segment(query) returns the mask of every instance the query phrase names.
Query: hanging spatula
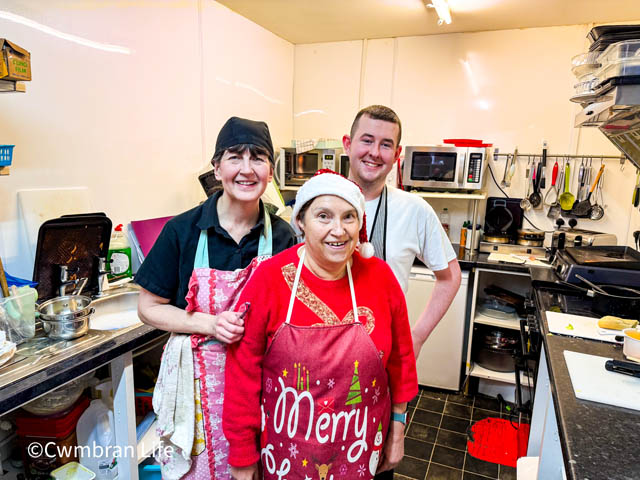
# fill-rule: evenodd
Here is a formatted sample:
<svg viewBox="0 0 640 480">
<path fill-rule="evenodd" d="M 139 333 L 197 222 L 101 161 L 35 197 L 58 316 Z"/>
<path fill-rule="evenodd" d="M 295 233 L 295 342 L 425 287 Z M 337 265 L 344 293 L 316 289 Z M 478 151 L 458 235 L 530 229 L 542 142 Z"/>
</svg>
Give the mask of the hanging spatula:
<svg viewBox="0 0 640 480">
<path fill-rule="evenodd" d="M 590 202 L 591 195 L 595 188 L 603 172 L 605 167 L 604 162 L 601 166 L 589 192 L 586 198 L 575 205 L 572 210 L 572 213 L 577 216 L 587 216 L 592 206 Z"/>
</svg>

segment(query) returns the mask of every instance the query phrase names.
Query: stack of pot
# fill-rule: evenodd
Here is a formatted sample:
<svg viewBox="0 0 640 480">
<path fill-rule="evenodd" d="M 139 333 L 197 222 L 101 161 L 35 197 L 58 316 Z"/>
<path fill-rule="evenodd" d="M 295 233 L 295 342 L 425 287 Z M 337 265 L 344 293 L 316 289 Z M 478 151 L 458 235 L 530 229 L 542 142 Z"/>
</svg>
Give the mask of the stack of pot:
<svg viewBox="0 0 640 480">
<path fill-rule="evenodd" d="M 43 303 L 38 307 L 39 317 L 42 322 L 45 333 L 51 338 L 68 340 L 77 338 L 86 334 L 89 329 L 89 319 L 94 310 L 91 306 L 91 298 L 80 295 L 72 295 L 56 297 Z"/>
</svg>

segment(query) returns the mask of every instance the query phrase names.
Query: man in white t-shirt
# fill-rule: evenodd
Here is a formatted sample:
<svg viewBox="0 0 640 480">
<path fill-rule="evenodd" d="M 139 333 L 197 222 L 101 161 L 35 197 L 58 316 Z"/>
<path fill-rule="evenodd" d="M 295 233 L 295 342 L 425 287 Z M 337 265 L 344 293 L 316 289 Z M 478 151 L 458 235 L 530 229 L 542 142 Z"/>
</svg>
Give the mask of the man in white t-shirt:
<svg viewBox="0 0 640 480">
<path fill-rule="evenodd" d="M 436 278 L 435 287 L 412 331 L 414 352 L 417 359 L 424 343 L 448 309 L 460 286 L 461 272 L 454 250 L 437 216 L 430 205 L 420 197 L 385 185 L 385 178 L 394 166 L 400 155 L 401 124 L 399 118 L 390 108 L 378 104 L 362 109 L 355 118 L 349 135 L 343 136 L 343 144 L 350 161 L 349 178 L 361 186 L 366 202 L 366 217 L 368 238 L 374 245 L 377 256 L 385 260 L 389 264 L 406 294 L 410 271 L 416 257 L 432 270 Z"/>
</svg>

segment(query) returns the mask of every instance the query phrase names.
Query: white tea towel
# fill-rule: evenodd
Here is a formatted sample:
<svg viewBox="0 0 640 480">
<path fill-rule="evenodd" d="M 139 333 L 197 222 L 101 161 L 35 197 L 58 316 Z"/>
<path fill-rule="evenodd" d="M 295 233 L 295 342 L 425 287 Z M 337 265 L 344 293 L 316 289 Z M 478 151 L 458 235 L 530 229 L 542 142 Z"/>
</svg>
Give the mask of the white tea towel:
<svg viewBox="0 0 640 480">
<path fill-rule="evenodd" d="M 191 453 L 193 445 L 195 432 L 194 369 L 190 335 L 177 334 L 173 333 L 166 344 L 161 363 L 159 375 L 153 395 L 153 405 L 154 411 L 158 417 L 157 432 L 161 440 L 161 448 L 157 449 L 157 459 L 161 465 L 163 480 L 178 480 L 191 469 Z"/>
</svg>

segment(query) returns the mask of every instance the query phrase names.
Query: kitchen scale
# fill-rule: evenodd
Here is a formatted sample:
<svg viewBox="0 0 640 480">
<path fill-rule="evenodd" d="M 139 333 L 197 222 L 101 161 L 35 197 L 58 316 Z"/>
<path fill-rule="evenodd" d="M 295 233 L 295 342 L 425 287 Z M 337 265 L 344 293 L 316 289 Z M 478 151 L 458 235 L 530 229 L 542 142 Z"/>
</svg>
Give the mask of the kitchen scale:
<svg viewBox="0 0 640 480">
<path fill-rule="evenodd" d="M 579 284 L 584 283 L 575 276 L 579 275 L 596 284 L 602 284 L 623 285 L 629 287 L 640 287 L 640 253 L 632 248 L 624 246 L 587 246 L 583 247 L 569 247 L 562 250 L 558 250 L 552 266 L 558 277 L 562 280 L 570 283 Z"/>
</svg>

